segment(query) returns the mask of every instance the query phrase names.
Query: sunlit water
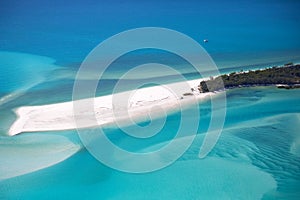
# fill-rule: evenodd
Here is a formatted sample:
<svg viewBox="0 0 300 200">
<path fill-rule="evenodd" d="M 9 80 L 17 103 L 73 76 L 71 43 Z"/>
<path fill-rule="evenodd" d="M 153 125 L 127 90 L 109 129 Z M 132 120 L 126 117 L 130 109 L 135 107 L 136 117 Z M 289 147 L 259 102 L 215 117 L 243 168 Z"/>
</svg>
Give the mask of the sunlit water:
<svg viewBox="0 0 300 200">
<path fill-rule="evenodd" d="M 273 87 L 258 87 L 254 88 L 236 89 L 227 92 L 227 114 L 225 126 L 220 139 L 211 153 L 204 159 L 198 159 L 199 150 L 210 116 L 210 107 L 209 102 L 200 104 L 201 118 L 199 132 L 193 144 L 180 159 L 170 166 L 159 171 L 145 174 L 129 174 L 116 171 L 104 166 L 96 160 L 83 148 L 79 150 L 81 146 L 76 131 L 70 131 L 42 133 L 28 133 L 10 138 L 2 136 L 1 140 L 1 160 L 2 176 L 0 196 L 6 199 L 29 199 L 42 197 L 46 199 L 84 198 L 93 199 L 189 199 L 277 199 L 283 198 L 295 199 L 299 196 L 300 174 L 299 135 L 300 113 L 300 90 L 280 90 Z M 176 113 L 169 116 L 165 128 L 156 137 L 143 140 L 133 139 L 118 129 L 107 129 L 106 133 L 113 142 L 123 148 L 136 152 L 153 150 L 162 147 L 173 138 L 178 126 L 180 114 Z"/>
<path fill-rule="evenodd" d="M 72 90 L 76 72 L 85 56 L 97 45 L 106 38 L 126 29 L 148 26 L 167 27 L 184 33 L 196 40 L 205 48 L 215 61 L 222 73 L 268 67 L 300 60 L 299 1 L 255 1 L 241 3 L 222 1 L 133 1 L 126 5 L 120 6 L 120 1 L 101 2 L 92 4 L 55 1 L 39 3 L 35 1 L 12 1 L 0 2 L 0 30 L 1 34 L 0 45 L 0 199 L 177 199 L 299 199 L 300 177 L 300 90 L 280 90 L 274 87 L 263 87 L 236 89 L 227 91 L 227 107 L 226 122 L 221 136 L 212 152 L 204 159 L 198 159 L 199 150 L 210 121 L 210 101 L 200 103 L 201 120 L 195 141 L 179 160 L 166 168 L 155 172 L 144 174 L 127 174 L 110 169 L 96 160 L 83 148 L 76 131 L 65 131 L 26 133 L 11 137 L 7 136 L 8 129 L 16 118 L 13 110 L 21 106 L 47 104 L 72 100 Z M 200 78 L 194 71 L 187 68 L 187 63 L 165 52 L 151 51 L 135 52 L 116 61 L 102 81 L 96 95 L 110 94 L 120 75 L 135 66 L 153 61 L 168 65 L 184 74 L 187 79 Z M 170 141 L 176 133 L 180 119 L 179 112 L 168 115 L 166 126 L 157 136 L 144 140 L 133 139 L 117 128 L 105 129 L 109 139 L 122 148 L 135 152 L 145 152 L 160 148 Z M 148 78 L 170 82 L 176 81 L 178 77 L 171 74 L 167 77 L 151 70 L 149 75 L 139 74 L 126 81 L 124 90 L 129 89 L 137 78 Z M 93 78 L 93 72 L 86 75 L 86 82 Z M 188 129 L 184 130 L 189 134 L 195 134 Z M 209 39 L 208 43 L 203 43 L 204 38 Z"/>
</svg>

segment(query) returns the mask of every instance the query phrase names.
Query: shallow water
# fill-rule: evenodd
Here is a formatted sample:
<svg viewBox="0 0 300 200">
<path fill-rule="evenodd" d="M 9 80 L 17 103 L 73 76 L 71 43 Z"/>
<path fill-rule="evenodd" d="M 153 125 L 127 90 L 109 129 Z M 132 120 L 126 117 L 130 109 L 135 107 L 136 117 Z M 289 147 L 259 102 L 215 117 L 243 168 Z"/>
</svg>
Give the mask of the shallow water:
<svg viewBox="0 0 300 200">
<path fill-rule="evenodd" d="M 295 199 L 299 196 L 300 176 L 300 158 L 298 153 L 290 149 L 294 148 L 299 149 L 299 120 L 300 106 L 299 102 L 300 90 L 280 90 L 273 87 L 257 87 L 231 90 L 227 94 L 227 102 L 228 106 L 226 121 L 221 137 L 212 152 L 204 159 L 198 159 L 199 149 L 203 139 L 201 132 L 205 132 L 207 126 L 203 126 L 210 117 L 209 111 L 209 102 L 200 104 L 200 111 L 204 111 L 200 123 L 199 133 L 193 144 L 178 161 L 166 168 L 155 172 L 144 174 L 131 174 L 119 172 L 111 169 L 98 162 L 86 150 L 82 149 L 62 162 L 57 163 L 60 157 L 65 157 L 65 150 L 69 145 L 76 144 L 81 146 L 75 131 L 71 131 L 52 133 L 30 133 L 17 136 L 12 139 L 1 139 L 1 157 L 2 172 L 8 173 L 9 165 L 14 164 L 22 168 L 24 175 L 9 178 L 0 181 L 1 191 L 0 196 L 10 199 L 29 199 L 41 197 L 47 199 L 63 199 L 67 197 L 97 199 L 135 199 L 157 199 L 161 197 L 175 199 L 193 199 L 197 198 L 210 199 L 214 198 L 229 199 Z M 106 132 L 111 140 L 117 145 L 130 151 L 145 152 L 160 148 L 173 138 L 179 121 L 179 113 L 174 113 L 168 118 L 166 126 L 157 136 L 143 141 L 129 137 L 118 129 L 107 129 Z M 12 163 L 5 155 L 14 155 L 14 145 L 18 149 L 24 149 L 25 157 L 16 153 Z M 49 149 L 43 145 L 43 140 L 48 137 L 54 139 L 47 142 Z M 58 138 L 62 138 L 62 146 L 56 145 Z M 36 157 L 25 152 L 35 152 Z M 36 151 L 41 144 L 43 151 Z M 20 165 L 20 161 L 28 163 Z M 43 160 L 38 159 L 43 156 Z"/>
<path fill-rule="evenodd" d="M 262 68 L 300 61 L 300 18 L 299 11 L 300 1 L 253 1 L 249 2 L 213 0 L 209 1 L 175 1 L 171 0 L 159 1 L 127 1 L 125 5 L 120 1 L 99 2 L 59 1 L 40 2 L 33 0 L 23 2 L 13 0 L 0 2 L 0 30 L 1 34 L 0 45 L 0 199 L 149 199 L 299 199 L 300 177 L 300 137 L 299 132 L 300 90 L 281 90 L 271 87 L 244 88 L 227 91 L 227 111 L 224 129 L 216 146 L 205 159 L 199 159 L 199 150 L 211 118 L 210 102 L 201 102 L 200 107 L 201 118 L 194 143 L 175 163 L 161 170 L 145 174 L 127 174 L 110 169 L 99 162 L 83 148 L 76 131 L 65 131 L 26 133 L 12 137 L 7 137 L 8 129 L 15 119 L 14 109 L 25 105 L 40 105 L 68 101 L 72 100 L 72 92 L 75 75 L 82 61 L 91 50 L 102 41 L 115 34 L 128 29 L 149 26 L 164 27 L 176 30 L 188 35 L 200 43 L 215 61 L 221 73 Z M 120 75 L 135 66 L 150 62 L 156 62 L 168 65 L 184 74 L 187 79 L 201 78 L 184 61 L 165 52 L 149 50 L 133 52 L 117 60 L 105 76 L 96 92 L 97 96 L 110 94 Z M 111 141 L 125 149 L 136 152 L 145 152 L 159 149 L 173 139 L 179 124 L 180 113 L 172 113 L 168 117 L 166 126 L 157 136 L 143 140 L 136 139 L 128 136 L 122 130 L 110 127 L 105 130 Z M 124 83 L 124 90 L 130 89 L 133 84 L 141 78 L 148 80 L 162 80 L 167 83 L 177 81 L 178 77 L 171 74 L 166 75 L 149 69 L 149 74 L 134 74 Z M 95 78 L 94 73 L 90 72 L 85 75 L 86 82 Z M 186 135 L 196 134 L 187 126 Z M 179 143 L 187 138 L 178 138 Z M 208 39 L 209 43 L 203 43 L 203 39 Z M 161 161 L 167 157 L 158 157 Z"/>
</svg>

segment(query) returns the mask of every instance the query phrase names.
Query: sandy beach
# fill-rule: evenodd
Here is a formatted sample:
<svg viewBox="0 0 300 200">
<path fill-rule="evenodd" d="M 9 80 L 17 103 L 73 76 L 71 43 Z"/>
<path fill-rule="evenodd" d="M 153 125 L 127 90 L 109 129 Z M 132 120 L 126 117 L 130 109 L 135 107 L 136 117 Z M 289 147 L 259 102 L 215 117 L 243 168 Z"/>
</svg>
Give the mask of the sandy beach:
<svg viewBox="0 0 300 200">
<path fill-rule="evenodd" d="M 180 82 L 144 88 L 128 91 L 106 96 L 96 97 L 93 99 L 84 99 L 80 100 L 39 106 L 29 106 L 21 107 L 16 109 L 17 118 L 9 129 L 9 135 L 12 136 L 20 133 L 27 132 L 47 131 L 68 130 L 79 128 L 84 128 L 104 125 L 116 122 L 116 118 L 121 121 L 129 116 L 134 121 L 148 117 L 150 112 L 153 113 L 154 108 L 158 107 L 162 108 L 156 114 L 161 114 L 161 111 L 165 112 L 169 112 L 178 108 L 183 105 L 188 105 L 190 101 L 194 100 L 199 101 L 210 97 L 213 93 L 200 93 L 198 90 L 198 84 L 204 79 L 197 79 L 184 82 Z M 91 100 L 94 102 L 94 110 L 93 110 L 96 120 L 87 120 L 86 123 L 75 124 L 74 112 L 73 107 L 75 102 L 78 105 L 84 105 L 91 102 Z M 84 118 L 89 111 L 83 106 L 80 110 L 75 113 L 79 118 Z M 126 102 L 120 103 L 125 106 L 117 107 L 121 100 Z"/>
</svg>

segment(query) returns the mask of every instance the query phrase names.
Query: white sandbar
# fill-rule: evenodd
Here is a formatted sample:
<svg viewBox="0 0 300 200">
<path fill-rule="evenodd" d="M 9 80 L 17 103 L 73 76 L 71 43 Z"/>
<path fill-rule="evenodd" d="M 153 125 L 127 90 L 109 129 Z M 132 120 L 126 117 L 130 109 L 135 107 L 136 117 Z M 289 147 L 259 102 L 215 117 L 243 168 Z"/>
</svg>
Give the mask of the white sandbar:
<svg viewBox="0 0 300 200">
<path fill-rule="evenodd" d="M 94 111 L 97 122 L 88 120 L 84 125 L 75 124 L 73 106 L 74 101 L 38 106 L 28 106 L 17 108 L 15 111 L 18 117 L 9 130 L 9 135 L 12 136 L 24 132 L 48 131 L 65 130 L 98 126 L 111 123 L 115 121 L 114 112 L 119 109 L 119 114 L 126 110 L 129 113 L 130 117 L 139 117 L 148 116 L 149 110 L 158 105 L 166 111 L 170 111 L 191 99 L 201 100 L 208 97 L 209 98 L 214 93 L 200 93 L 198 90 L 198 84 L 204 79 L 197 79 L 185 82 L 181 82 L 145 88 L 104 96 L 94 98 Z M 126 107 L 117 107 L 113 101 L 122 99 L 126 102 Z M 84 118 L 85 114 L 87 111 L 84 107 L 79 111 L 80 117 Z M 87 101 L 92 99 L 84 99 L 82 100 L 77 100 L 82 102 Z M 129 99 L 123 98 L 125 97 L 130 97 Z M 192 92 L 191 88 L 195 89 Z M 78 117 L 78 112 L 75 113 Z"/>
</svg>

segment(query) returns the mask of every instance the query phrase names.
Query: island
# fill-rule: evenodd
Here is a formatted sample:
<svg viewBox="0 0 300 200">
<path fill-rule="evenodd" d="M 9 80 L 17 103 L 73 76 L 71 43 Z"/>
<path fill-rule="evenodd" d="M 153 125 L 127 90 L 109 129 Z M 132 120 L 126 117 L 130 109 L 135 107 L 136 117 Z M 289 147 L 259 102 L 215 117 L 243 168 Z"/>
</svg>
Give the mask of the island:
<svg viewBox="0 0 300 200">
<path fill-rule="evenodd" d="M 258 70 L 244 72 L 244 71 L 229 73 L 231 74 L 226 74 L 215 77 L 212 77 L 208 80 L 202 80 L 199 85 L 198 90 L 202 93 L 220 91 L 226 89 L 241 87 L 264 86 L 275 85 L 279 88 L 292 89 L 296 88 L 300 88 L 300 65 L 298 64 L 295 65 L 291 63 L 289 63 L 279 67 L 276 66 L 269 68 Z"/>
<path fill-rule="evenodd" d="M 300 65 L 294 65 L 290 64 L 280 67 L 274 67 L 266 69 L 244 72 L 233 73 L 214 77 L 191 80 L 160 85 L 126 91 L 109 95 L 71 101 L 46 105 L 32 106 L 24 106 L 20 107 L 15 110 L 17 117 L 8 131 L 8 135 L 12 136 L 24 132 L 50 131 L 67 130 L 100 126 L 107 126 L 113 124 L 118 121 L 118 123 L 127 123 L 129 116 L 125 113 L 130 113 L 131 120 L 145 120 L 149 115 L 149 111 L 153 116 L 159 116 L 165 112 L 174 112 L 182 106 L 188 106 L 195 100 L 200 101 L 204 101 L 211 98 L 215 95 L 220 95 L 227 88 L 264 85 L 278 85 L 278 88 L 287 88 L 287 89 L 300 87 Z M 81 104 L 79 112 L 74 112 L 74 105 Z M 76 123 L 74 116 L 78 119 L 85 121 L 81 124 Z M 86 105 L 94 105 L 92 110 Z M 152 109 L 157 107 L 164 109 Z"/>
</svg>

